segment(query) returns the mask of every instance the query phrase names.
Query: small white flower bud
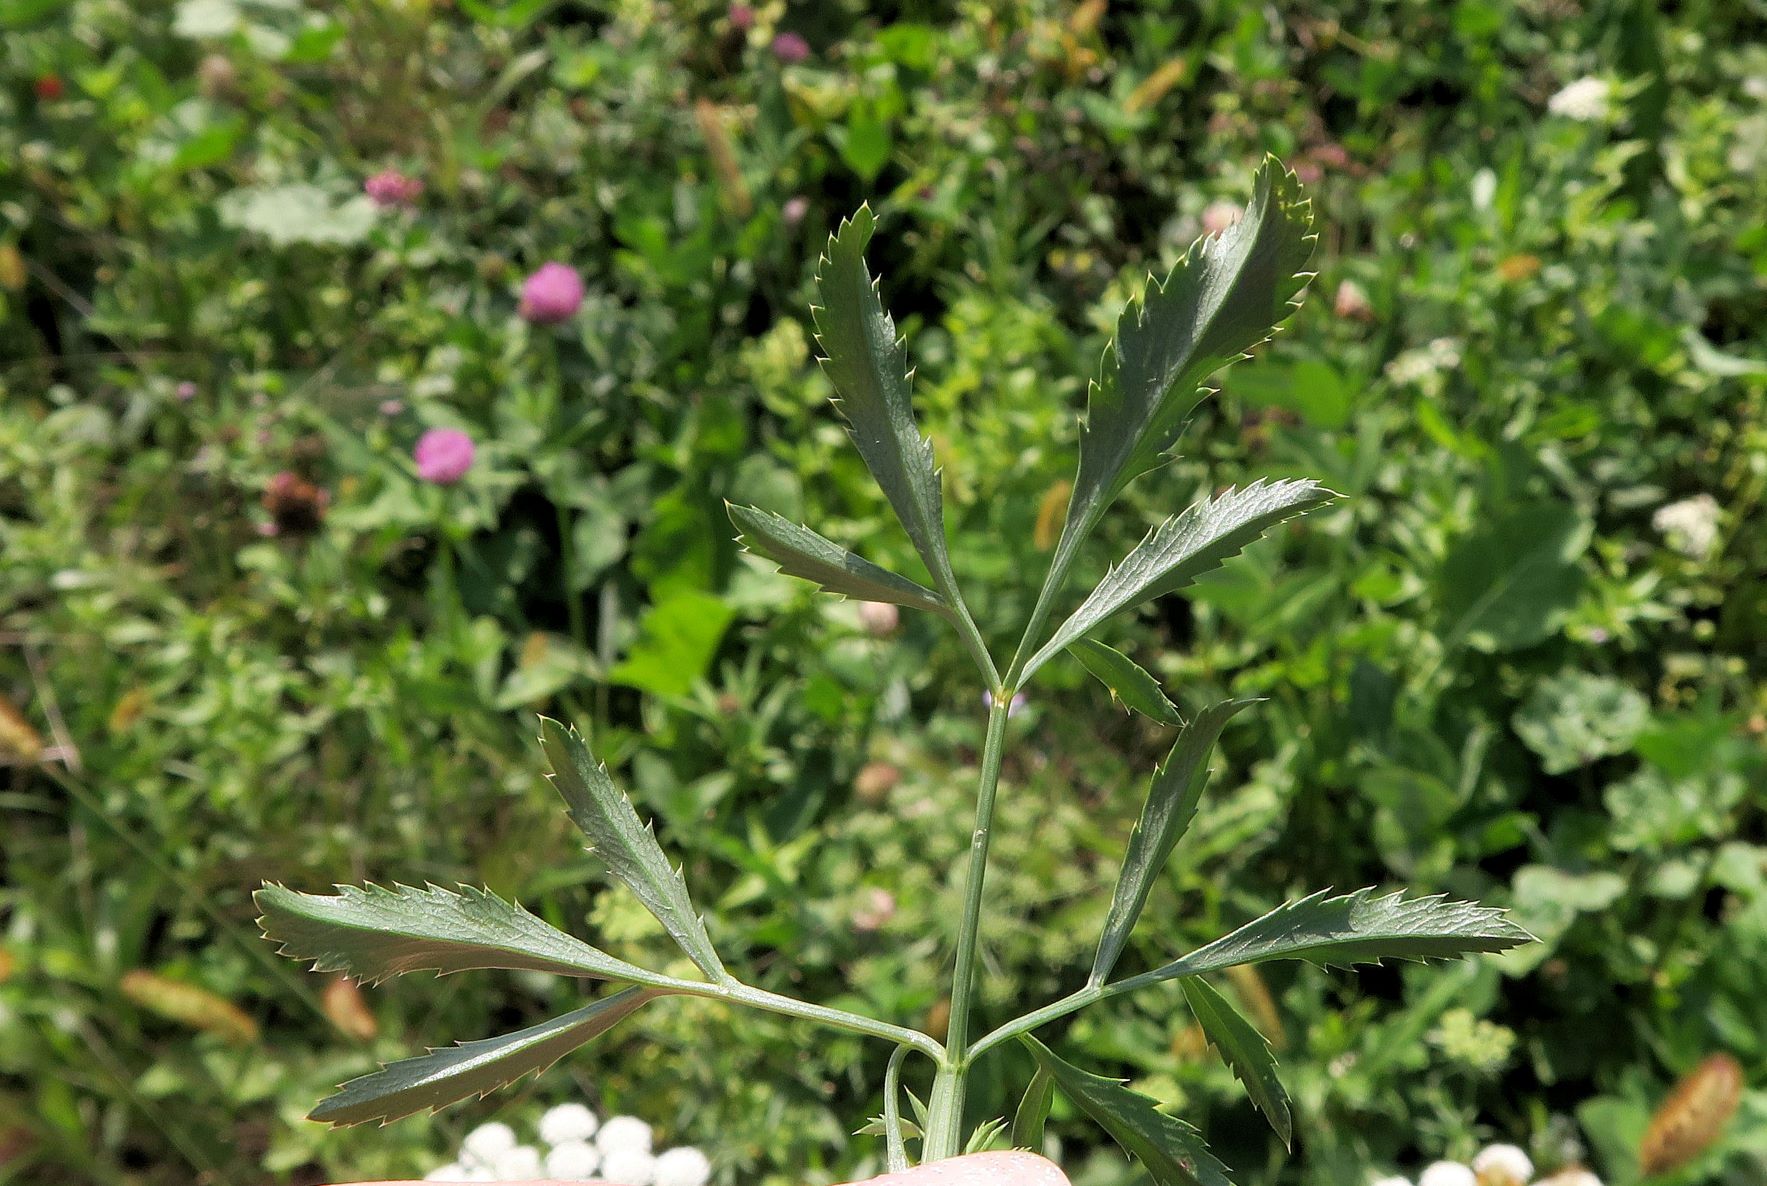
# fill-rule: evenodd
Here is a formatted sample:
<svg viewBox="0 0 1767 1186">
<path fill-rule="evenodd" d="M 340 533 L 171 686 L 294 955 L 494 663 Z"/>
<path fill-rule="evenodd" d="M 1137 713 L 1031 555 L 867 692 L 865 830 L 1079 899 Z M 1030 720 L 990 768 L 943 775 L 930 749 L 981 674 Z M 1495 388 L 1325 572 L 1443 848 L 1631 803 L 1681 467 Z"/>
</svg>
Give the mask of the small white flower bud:
<svg viewBox="0 0 1767 1186">
<path fill-rule="evenodd" d="M 1481 1186 L 1526 1186 L 1532 1180 L 1534 1169 L 1531 1159 L 1524 1150 L 1512 1144 L 1494 1144 L 1481 1151 L 1471 1163 Z"/>
<path fill-rule="evenodd" d="M 656 1158 L 653 1186 L 706 1186 L 711 1174 L 711 1166 L 709 1160 L 699 1149 L 691 1147 L 681 1147 L 665 1151 Z"/>
<path fill-rule="evenodd" d="M 518 1145 L 506 1151 L 497 1158 L 492 1167 L 494 1180 L 519 1182 L 538 1178 L 542 1171 L 542 1160 L 540 1152 L 534 1146 Z"/>
<path fill-rule="evenodd" d="M 1541 1181 L 1537 1186 L 1604 1186 L 1601 1181 L 1593 1172 L 1580 1168 L 1570 1168 L 1562 1171 L 1550 1178 Z"/>
<path fill-rule="evenodd" d="M 627 1148 L 605 1152 L 600 1172 L 603 1178 L 613 1186 L 653 1186 L 656 1159 L 648 1152 Z"/>
<path fill-rule="evenodd" d="M 1418 1179 L 1418 1186 L 1478 1186 L 1477 1176 L 1469 1166 L 1455 1162 L 1439 1161 L 1427 1167 Z"/>
<path fill-rule="evenodd" d="M 500 1156 L 516 1146 L 517 1138 L 510 1126 L 500 1122 L 489 1122 L 474 1129 L 466 1136 L 462 1144 L 460 1163 L 468 1169 L 493 1166 Z"/>
<path fill-rule="evenodd" d="M 610 1158 L 615 1152 L 635 1152 L 647 1155 L 651 1152 L 653 1138 L 651 1126 L 642 1120 L 632 1116 L 616 1116 L 608 1119 L 601 1127 L 596 1138 L 596 1143 L 604 1158 Z M 627 1183 L 623 1186 L 639 1186 L 634 1183 Z"/>
<path fill-rule="evenodd" d="M 464 1167 L 457 1163 L 451 1163 L 435 1169 L 426 1174 L 423 1181 L 432 1182 L 458 1183 L 472 1181 L 471 1173 Z"/>
<path fill-rule="evenodd" d="M 587 1180 L 593 1177 L 600 1164 L 600 1155 L 593 1145 L 583 1140 L 564 1141 L 554 1146 L 546 1157 L 544 1165 L 545 1173 L 548 1178 L 564 1181 L 576 1181 Z"/>
<path fill-rule="evenodd" d="M 539 1122 L 538 1131 L 541 1141 L 548 1146 L 557 1146 L 572 1142 L 586 1142 L 594 1136 L 598 1127 L 598 1120 L 590 1109 L 582 1104 L 573 1102 L 558 1105 L 545 1112 Z"/>
</svg>

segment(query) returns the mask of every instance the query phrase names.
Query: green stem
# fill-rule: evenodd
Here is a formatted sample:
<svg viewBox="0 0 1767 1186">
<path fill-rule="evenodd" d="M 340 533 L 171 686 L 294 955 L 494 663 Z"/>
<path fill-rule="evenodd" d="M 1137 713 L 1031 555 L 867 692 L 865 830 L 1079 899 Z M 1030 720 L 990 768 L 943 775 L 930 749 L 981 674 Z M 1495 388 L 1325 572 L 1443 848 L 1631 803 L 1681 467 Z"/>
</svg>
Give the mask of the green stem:
<svg viewBox="0 0 1767 1186">
<path fill-rule="evenodd" d="M 974 1059 L 996 1046 L 1108 997 L 1117 995 L 1118 986 L 1099 986 L 1084 988 L 1066 997 L 999 1027 L 974 1043 L 969 1052 L 969 1058 Z"/>
<path fill-rule="evenodd" d="M 589 653 L 591 649 L 583 611 L 581 594 L 573 588 L 572 578 L 576 563 L 573 527 L 568 509 L 556 494 L 552 494 L 560 543 L 560 587 L 565 601 L 571 637 L 580 652 Z"/>
<path fill-rule="evenodd" d="M 962 1143 L 962 1116 L 969 1059 L 968 1036 L 974 996 L 977 936 L 999 777 L 1002 765 L 1005 733 L 1015 689 L 1007 685 L 995 691 L 984 744 L 963 911 L 958 934 L 946 1046 L 951 1062 L 936 1078 L 928 1109 L 928 1129 L 923 1146 L 923 1161 L 933 1161 L 957 1155 Z"/>
<path fill-rule="evenodd" d="M 903 1172 L 909 1168 L 898 1099 L 901 1065 L 908 1051 L 907 1046 L 898 1046 L 891 1056 L 886 1067 L 883 1087 L 884 1095 L 883 1112 L 885 1124 L 886 1168 L 889 1173 Z"/>
<path fill-rule="evenodd" d="M 928 1034 L 837 1009 L 813 1004 L 736 982 L 718 983 L 688 980 L 653 973 L 646 976 L 643 983 L 666 992 L 721 1000 L 787 1016 L 816 1022 L 830 1027 L 881 1039 L 922 1052 L 942 1067 L 947 1061 L 946 1048 Z"/>
<path fill-rule="evenodd" d="M 1049 618 L 1055 600 L 1065 585 L 1069 570 L 1077 557 L 1082 543 L 1096 521 L 1098 513 L 1093 513 L 1079 523 L 1071 522 L 1065 525 L 1028 622 L 1005 677 L 1005 682 L 1016 687 L 1023 682 L 1026 666 Z"/>
<path fill-rule="evenodd" d="M 965 603 L 957 599 L 952 601 L 954 612 L 947 615 L 947 619 L 956 630 L 961 640 L 987 681 L 990 691 L 997 695 L 1002 685 L 998 670 L 976 625 Z M 954 594 L 946 594 L 950 599 Z"/>
</svg>

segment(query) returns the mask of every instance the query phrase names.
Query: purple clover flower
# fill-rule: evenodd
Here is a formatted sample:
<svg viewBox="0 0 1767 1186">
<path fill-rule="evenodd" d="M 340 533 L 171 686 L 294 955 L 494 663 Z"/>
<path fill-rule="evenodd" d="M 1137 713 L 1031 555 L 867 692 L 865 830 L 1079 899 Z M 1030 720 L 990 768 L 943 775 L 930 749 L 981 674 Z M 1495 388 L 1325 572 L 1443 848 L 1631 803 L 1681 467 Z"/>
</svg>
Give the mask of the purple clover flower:
<svg viewBox="0 0 1767 1186">
<path fill-rule="evenodd" d="M 798 33 L 786 31 L 778 33 L 773 39 L 770 48 L 775 59 L 781 63 L 789 65 L 799 63 L 807 59 L 811 52 L 808 42 Z"/>
<path fill-rule="evenodd" d="M 376 205 L 383 208 L 414 205 L 423 192 L 424 184 L 421 180 L 409 177 L 396 169 L 387 169 L 366 179 L 363 186 L 364 192 Z"/>
<path fill-rule="evenodd" d="M 476 450 L 472 439 L 465 433 L 456 429 L 436 428 L 425 432 L 417 442 L 413 454 L 418 474 L 423 480 L 442 485 L 451 485 L 463 478 L 473 465 Z"/>
<path fill-rule="evenodd" d="M 581 277 L 576 270 L 563 263 L 548 261 L 523 281 L 519 312 L 522 317 L 535 324 L 556 324 L 564 322 L 576 314 L 584 300 L 585 290 Z"/>
</svg>

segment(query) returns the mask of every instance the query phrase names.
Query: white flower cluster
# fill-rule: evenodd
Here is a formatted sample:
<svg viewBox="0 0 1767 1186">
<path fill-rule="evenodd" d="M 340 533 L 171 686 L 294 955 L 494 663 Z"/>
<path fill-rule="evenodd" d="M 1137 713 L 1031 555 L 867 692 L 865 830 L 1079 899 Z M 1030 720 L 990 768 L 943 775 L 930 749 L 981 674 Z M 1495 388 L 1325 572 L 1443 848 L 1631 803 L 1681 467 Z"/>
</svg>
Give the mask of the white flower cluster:
<svg viewBox="0 0 1767 1186">
<path fill-rule="evenodd" d="M 1717 542 L 1720 508 L 1713 496 L 1703 493 L 1698 495 L 1659 507 L 1652 516 L 1652 526 L 1667 538 L 1672 547 L 1693 559 L 1705 559 Z"/>
<path fill-rule="evenodd" d="M 1594 1174 L 1580 1168 L 1566 1169 L 1547 1179 L 1535 1180 L 1532 1160 L 1524 1150 L 1513 1144 L 1494 1144 L 1482 1150 L 1469 1164 L 1439 1160 L 1423 1170 L 1415 1186 L 1603 1186 Z M 1371 1186 L 1413 1186 L 1408 1179 L 1397 1175 L 1378 1178 Z"/>
<path fill-rule="evenodd" d="M 538 1145 L 521 1144 L 511 1126 L 497 1121 L 481 1125 L 465 1137 L 458 1159 L 427 1174 L 425 1182 L 499 1182 L 526 1181 L 542 1177 L 564 1181 L 582 1181 L 598 1178 L 619 1186 L 706 1186 L 712 1169 L 708 1158 L 697 1148 L 679 1147 L 654 1155 L 652 1126 L 636 1117 L 615 1116 L 603 1123 L 583 1104 L 567 1103 L 553 1107 L 539 1118 Z"/>
<path fill-rule="evenodd" d="M 1611 106 L 1612 86 L 1608 81 L 1595 77 L 1585 77 L 1572 82 L 1548 98 L 1547 109 L 1551 114 L 1578 121 L 1589 122 L 1605 118 Z"/>
<path fill-rule="evenodd" d="M 1443 337 L 1433 340 L 1425 346 L 1404 352 L 1394 357 L 1385 367 L 1385 374 L 1390 381 L 1401 386 L 1418 386 L 1433 395 L 1440 391 L 1442 373 L 1451 370 L 1461 364 L 1461 344 L 1455 338 Z"/>
</svg>

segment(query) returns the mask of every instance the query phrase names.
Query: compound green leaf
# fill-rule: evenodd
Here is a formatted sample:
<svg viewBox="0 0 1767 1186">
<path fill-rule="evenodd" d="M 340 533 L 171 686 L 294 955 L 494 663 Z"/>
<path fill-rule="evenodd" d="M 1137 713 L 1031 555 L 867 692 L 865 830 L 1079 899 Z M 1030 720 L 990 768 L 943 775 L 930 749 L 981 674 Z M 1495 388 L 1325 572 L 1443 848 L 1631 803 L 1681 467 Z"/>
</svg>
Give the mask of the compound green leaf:
<svg viewBox="0 0 1767 1186">
<path fill-rule="evenodd" d="M 634 893 L 701 970 L 715 982 L 728 978 L 680 875 L 661 850 L 650 827 L 641 821 L 630 800 L 611 781 L 604 766 L 594 758 L 575 730 L 543 717 L 541 742 L 552 768 L 551 778 L 564 799 L 571 818 L 590 839 L 590 849 L 606 863 L 610 871 Z"/>
<path fill-rule="evenodd" d="M 316 971 L 345 973 L 369 983 L 421 969 L 443 973 L 479 969 L 517 969 L 614 980 L 647 981 L 652 975 L 584 943 L 487 890 L 462 886 L 456 891 L 432 885 L 422 889 L 400 885 L 339 886 L 337 895 L 310 895 L 268 883 L 253 896 L 263 916 L 258 920 L 265 937 L 279 944 L 280 954 L 312 962 Z"/>
<path fill-rule="evenodd" d="M 1133 830 L 1088 983 L 1103 984 L 1124 949 L 1162 868 L 1195 814 L 1207 776 L 1207 760 L 1220 733 L 1229 719 L 1253 700 L 1233 700 L 1211 706 L 1183 728 L 1164 761 L 1155 770 L 1143 810 Z"/>
<path fill-rule="evenodd" d="M 914 422 L 910 399 L 910 373 L 903 345 L 864 262 L 865 249 L 875 229 L 875 218 L 868 206 L 863 206 L 831 236 L 816 276 L 819 305 L 813 309 L 818 340 L 824 352 L 823 366 L 837 392 L 836 405 L 848 422 L 852 439 L 941 589 L 954 589 L 942 515 L 942 497 L 931 445 Z"/>
<path fill-rule="evenodd" d="M 1122 1081 L 1100 1077 L 1067 1063 L 1035 1039 L 1027 1036 L 1021 1039 L 1067 1097 L 1104 1129 L 1123 1148 L 1142 1163 L 1159 1186 L 1232 1186 L 1226 1167 L 1211 1155 L 1197 1129 L 1181 1120 L 1158 1111 L 1152 1099 L 1127 1088 Z"/>
<path fill-rule="evenodd" d="M 1208 390 L 1202 386 L 1209 375 L 1263 343 L 1295 307 L 1297 295 L 1312 274 L 1304 271 L 1314 246 L 1310 206 L 1294 174 L 1269 157 L 1255 176 L 1252 198 L 1240 220 L 1222 234 L 1200 238 L 1163 281 L 1151 280 L 1143 297 L 1125 308 L 1099 374 L 1090 389 L 1087 415 L 1081 438 L 1079 468 L 1053 570 L 1060 570 L 1108 505 L 1133 478 L 1159 464 Z"/>
<path fill-rule="evenodd" d="M 868 561 L 810 529 L 759 508 L 729 505 L 728 512 L 739 533 L 742 544 L 750 551 L 774 561 L 783 573 L 816 583 L 829 592 L 863 600 L 893 603 L 938 614 L 947 613 L 947 603 L 934 591 Z"/>
<path fill-rule="evenodd" d="M 1534 940 L 1528 932 L 1508 920 L 1500 910 L 1438 896 L 1407 899 L 1400 893 L 1374 898 L 1372 889 L 1329 898 L 1325 890 L 1281 906 L 1222 938 L 1170 964 L 1133 978 L 1139 984 L 1204 973 L 1240 964 L 1251 964 L 1280 959 L 1301 959 L 1327 968 L 1394 959 L 1421 961 L 1452 958 L 1471 953 L 1503 951 Z"/>
<path fill-rule="evenodd" d="M 1259 481 L 1247 487 L 1231 489 L 1212 499 L 1198 503 L 1156 527 L 1114 568 L 1026 665 L 1026 676 L 1115 613 L 1186 587 L 1200 574 L 1218 567 L 1273 526 L 1330 500 L 1334 494 L 1311 480 Z"/>
<path fill-rule="evenodd" d="M 1286 1146 L 1292 1146 L 1292 1125 L 1288 1097 L 1278 1075 L 1274 1054 L 1268 1042 L 1218 991 L 1200 977 L 1186 977 L 1179 982 L 1192 1012 L 1205 1034 L 1244 1085 L 1253 1102 L 1265 1115 Z"/>
<path fill-rule="evenodd" d="M 1082 638 L 1070 644 L 1071 651 L 1084 667 L 1110 690 L 1112 697 L 1130 711 L 1137 712 L 1161 724 L 1180 727 L 1184 720 L 1151 674 L 1119 651 L 1096 641 Z"/>
<path fill-rule="evenodd" d="M 350 1081 L 311 1111 L 309 1118 L 342 1127 L 377 1120 L 383 1123 L 426 1110 L 434 1110 L 470 1097 L 483 1096 L 530 1073 L 542 1072 L 564 1055 L 600 1035 L 660 993 L 650 989 L 631 988 L 544 1023 L 508 1035 L 472 1041 L 387 1065 L 381 1070 Z"/>
</svg>

